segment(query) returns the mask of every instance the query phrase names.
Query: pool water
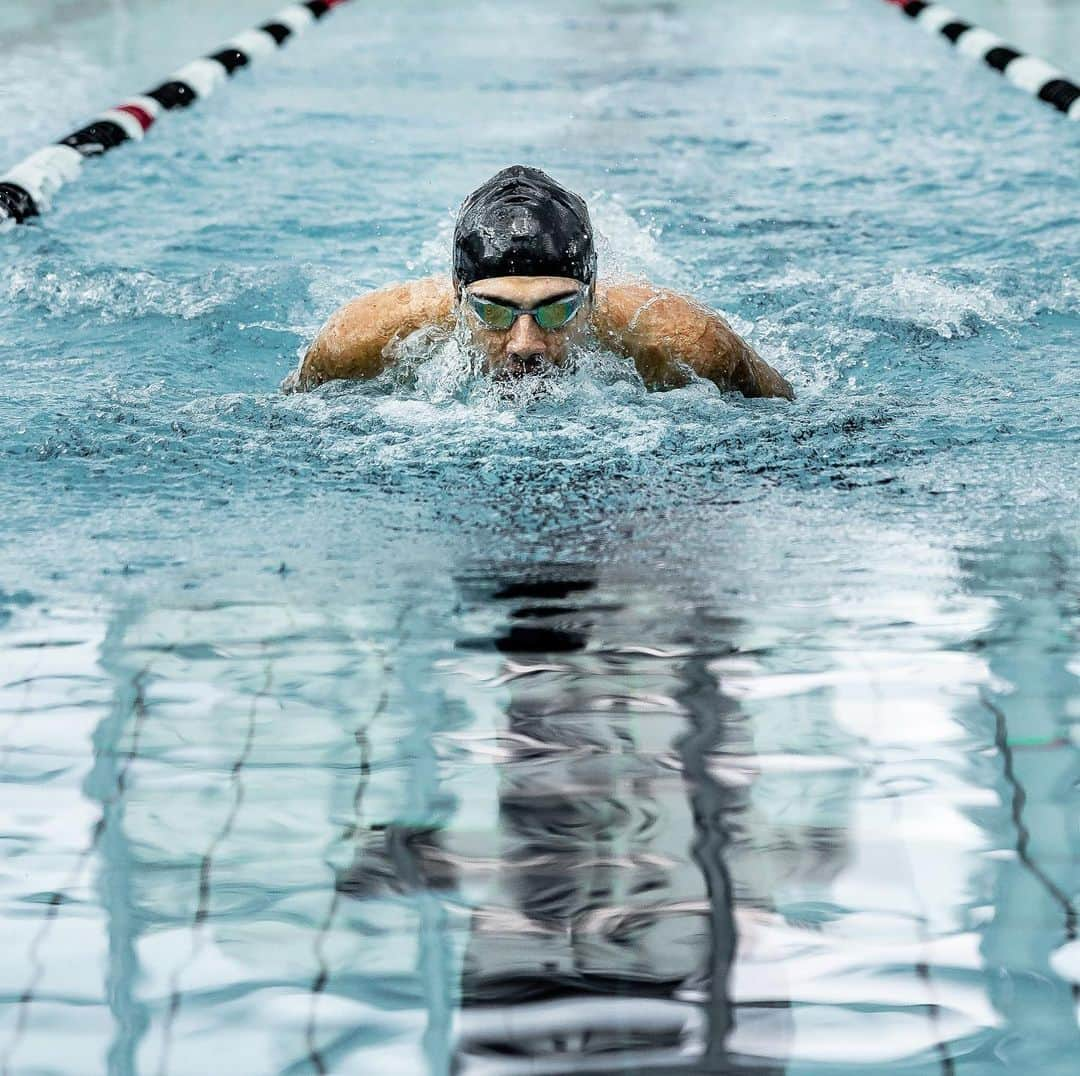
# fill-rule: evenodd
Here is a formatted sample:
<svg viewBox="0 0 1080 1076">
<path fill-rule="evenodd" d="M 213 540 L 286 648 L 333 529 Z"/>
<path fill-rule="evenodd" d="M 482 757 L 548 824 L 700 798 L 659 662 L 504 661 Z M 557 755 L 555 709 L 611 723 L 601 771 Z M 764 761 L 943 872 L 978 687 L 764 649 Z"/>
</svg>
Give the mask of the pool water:
<svg viewBox="0 0 1080 1076">
<path fill-rule="evenodd" d="M 503 3 L 470 7 L 353 3 L 209 100 L 87 169 L 37 224 L 0 233 L 0 839 L 0 1070 L 9 1073 L 738 1073 L 1073 1074 L 1080 1058 L 1080 604 L 1080 271 L 1080 128 L 922 34 L 884 4 Z M 414 342 L 398 375 L 289 397 L 276 389 L 327 314 L 361 290 L 444 268 L 457 202 L 497 168 L 518 161 L 542 166 L 588 198 L 603 241 L 601 271 L 682 288 L 721 310 L 796 387 L 796 402 L 741 400 L 702 384 L 650 395 L 620 361 L 594 354 L 541 391 L 506 397 L 470 376 L 459 353 Z M 93 4 L 63 29 L 14 20 L 0 82 L 0 162 L 15 160 L 271 12 L 249 0 L 232 5 Z"/>
</svg>

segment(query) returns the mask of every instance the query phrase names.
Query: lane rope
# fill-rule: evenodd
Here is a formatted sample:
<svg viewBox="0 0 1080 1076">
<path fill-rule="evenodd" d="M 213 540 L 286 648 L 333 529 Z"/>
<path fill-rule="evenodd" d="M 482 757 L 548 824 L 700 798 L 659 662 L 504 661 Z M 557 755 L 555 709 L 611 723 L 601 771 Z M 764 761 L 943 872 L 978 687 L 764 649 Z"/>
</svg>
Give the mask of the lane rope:
<svg viewBox="0 0 1080 1076">
<path fill-rule="evenodd" d="M 163 112 L 186 108 L 210 94 L 236 72 L 257 59 L 270 54 L 347 0 L 311 0 L 291 4 L 258 28 L 241 33 L 210 54 L 181 67 L 155 88 L 101 113 L 88 124 L 52 145 L 35 152 L 0 177 L 0 219 L 21 223 L 46 211 L 59 188 L 78 177 L 84 160 L 102 155 L 127 141 L 139 142 Z"/>
<path fill-rule="evenodd" d="M 981 60 L 1028 93 L 1047 103 L 1074 120 L 1080 120 L 1080 87 L 1049 63 L 1011 47 L 995 34 L 964 20 L 955 12 L 941 4 L 919 0 L 887 0 L 917 22 L 929 33 L 944 36 L 962 53 Z"/>
</svg>

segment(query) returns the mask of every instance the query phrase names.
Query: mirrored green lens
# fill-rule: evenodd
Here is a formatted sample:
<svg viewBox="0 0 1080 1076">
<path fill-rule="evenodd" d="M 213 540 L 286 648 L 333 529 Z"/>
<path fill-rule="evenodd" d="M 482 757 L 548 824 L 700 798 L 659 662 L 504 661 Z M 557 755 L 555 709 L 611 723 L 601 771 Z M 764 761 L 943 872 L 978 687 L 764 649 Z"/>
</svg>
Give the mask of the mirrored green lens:
<svg viewBox="0 0 1080 1076">
<path fill-rule="evenodd" d="M 535 313 L 536 320 L 541 329 L 548 331 L 559 329 L 566 325 L 576 313 L 580 303 L 580 299 L 575 296 L 561 300 L 536 308 Z"/>
<path fill-rule="evenodd" d="M 500 330 L 510 329 L 515 317 L 515 311 L 509 307 L 475 298 L 472 298 L 471 304 L 481 321 L 489 328 Z"/>
<path fill-rule="evenodd" d="M 523 310 L 475 296 L 469 296 L 469 302 L 476 315 L 487 328 L 503 331 L 510 329 L 519 315 L 532 314 L 541 329 L 547 331 L 557 330 L 565 326 L 578 312 L 582 303 L 582 295 L 570 295 L 572 296 L 539 306 L 531 310 Z"/>
</svg>

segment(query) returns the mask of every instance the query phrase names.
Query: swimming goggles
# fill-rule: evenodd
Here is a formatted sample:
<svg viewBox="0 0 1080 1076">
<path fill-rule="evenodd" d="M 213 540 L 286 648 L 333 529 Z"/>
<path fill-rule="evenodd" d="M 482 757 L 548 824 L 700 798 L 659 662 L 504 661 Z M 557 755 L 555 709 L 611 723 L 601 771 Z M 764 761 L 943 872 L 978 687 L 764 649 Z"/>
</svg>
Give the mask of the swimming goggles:
<svg viewBox="0 0 1080 1076">
<path fill-rule="evenodd" d="M 584 303 L 584 290 L 575 294 L 526 309 L 485 299 L 471 294 L 465 294 L 469 304 L 485 328 L 503 331 L 509 330 L 520 315 L 533 316 L 540 330 L 551 331 L 565 327 L 576 315 Z"/>
</svg>

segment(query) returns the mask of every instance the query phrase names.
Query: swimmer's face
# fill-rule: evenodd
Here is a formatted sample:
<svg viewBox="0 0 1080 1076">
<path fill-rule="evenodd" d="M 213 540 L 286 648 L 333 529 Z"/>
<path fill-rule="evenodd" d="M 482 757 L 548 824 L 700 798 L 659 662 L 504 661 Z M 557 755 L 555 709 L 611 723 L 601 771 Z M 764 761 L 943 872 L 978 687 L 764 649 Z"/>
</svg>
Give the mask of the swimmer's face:
<svg viewBox="0 0 1080 1076">
<path fill-rule="evenodd" d="M 512 379 L 543 372 L 547 368 L 564 366 L 570 346 L 587 331 L 590 319 L 590 301 L 587 290 L 579 281 L 564 277 L 505 276 L 477 281 L 465 289 L 460 306 L 460 316 L 475 343 L 485 357 L 487 371 L 491 376 L 502 379 Z M 476 312 L 469 300 L 470 296 L 493 303 L 523 309 L 531 309 L 582 295 L 581 308 L 562 328 L 542 329 L 535 316 L 518 315 L 508 329 L 491 329 Z"/>
</svg>

